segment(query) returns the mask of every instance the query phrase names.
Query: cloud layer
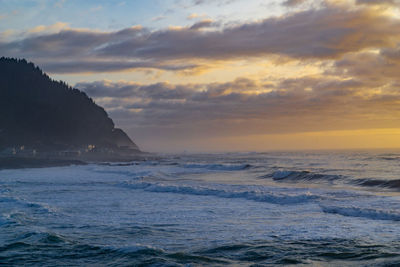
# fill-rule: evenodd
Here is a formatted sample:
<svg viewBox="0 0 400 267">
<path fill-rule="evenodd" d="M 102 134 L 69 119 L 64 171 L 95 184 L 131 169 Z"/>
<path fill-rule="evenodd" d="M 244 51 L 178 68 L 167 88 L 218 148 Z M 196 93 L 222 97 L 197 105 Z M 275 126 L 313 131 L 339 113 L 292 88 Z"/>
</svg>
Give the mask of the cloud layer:
<svg viewBox="0 0 400 267">
<path fill-rule="evenodd" d="M 238 78 L 234 81 L 223 83 L 173 85 L 168 83 L 159 83 L 147 85 L 129 82 L 116 82 L 100 81 L 92 83 L 80 83 L 75 85 L 95 98 L 97 102 L 106 107 L 118 122 L 126 127 L 135 126 L 134 132 L 164 131 L 172 135 L 187 134 L 197 132 L 210 135 L 223 135 L 227 136 L 264 133 L 265 134 L 312 131 L 320 130 L 349 129 L 369 128 L 371 124 L 381 127 L 396 127 L 400 121 L 398 103 L 400 99 L 400 92 L 392 87 L 393 82 L 400 84 L 399 78 L 388 79 L 383 76 L 381 81 L 362 79 L 364 74 L 360 71 L 359 78 L 319 77 L 304 77 L 293 79 L 285 79 L 275 84 L 243 78 Z M 346 72 L 357 72 L 349 67 Z M 344 66 L 339 64 L 337 72 Z"/>
<path fill-rule="evenodd" d="M 400 40 L 400 21 L 370 7 L 361 5 L 357 8 L 348 8 L 344 6 L 330 4 L 320 8 L 291 13 L 285 16 L 237 25 L 221 25 L 210 20 L 203 20 L 187 27 L 164 29 L 154 31 L 137 26 L 113 32 L 106 32 L 70 29 L 64 29 L 56 33 L 37 33 L 18 40 L 0 43 L 0 54 L 7 56 L 24 57 L 40 63 L 46 71 L 55 73 L 78 72 L 100 72 L 139 68 L 169 69 L 178 70 L 185 66 L 178 61 L 192 61 L 189 68 L 196 64 L 195 60 L 220 60 L 243 59 L 259 57 L 268 57 L 268 55 L 282 55 L 297 59 L 336 59 L 347 53 L 359 51 L 365 49 L 394 48 Z M 362 1 L 362 3 L 374 3 L 371 1 Z"/>
<path fill-rule="evenodd" d="M 79 82 L 75 86 L 85 91 L 109 112 L 118 125 L 128 130 L 131 135 L 142 140 L 169 140 L 182 138 L 247 136 L 261 134 L 290 134 L 314 131 L 345 130 L 377 128 L 398 128 L 400 121 L 400 6 L 398 0 L 324 0 L 318 1 L 282 0 L 278 6 L 289 13 L 278 17 L 268 17 L 263 20 L 242 22 L 211 20 L 205 16 L 191 15 L 192 25 L 159 29 L 152 29 L 136 26 L 115 31 L 101 31 L 69 28 L 64 24 L 31 30 L 17 38 L 0 40 L 0 54 L 4 56 L 23 57 L 38 63 L 46 72 L 67 75 L 89 73 L 94 77 L 100 73 L 106 73 L 103 77 L 124 72 L 125 77 L 112 80 L 91 79 L 92 82 Z M 139 83 L 131 78 L 139 70 L 156 70 L 155 74 Z M 230 0 L 216 1 L 192 0 L 184 3 L 200 7 L 213 3 L 229 4 Z M 160 72 L 169 74 L 173 82 L 167 82 L 165 76 L 155 76 Z M 199 71 L 212 72 L 212 67 L 220 70 L 208 75 Z M 187 75 L 184 83 L 181 73 Z"/>
</svg>

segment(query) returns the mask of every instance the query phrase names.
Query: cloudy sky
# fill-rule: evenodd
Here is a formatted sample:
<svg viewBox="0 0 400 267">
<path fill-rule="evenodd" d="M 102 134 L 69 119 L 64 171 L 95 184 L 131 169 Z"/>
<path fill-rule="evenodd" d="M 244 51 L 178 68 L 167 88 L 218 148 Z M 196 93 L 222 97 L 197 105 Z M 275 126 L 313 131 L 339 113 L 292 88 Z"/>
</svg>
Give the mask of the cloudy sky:
<svg viewBox="0 0 400 267">
<path fill-rule="evenodd" d="M 282 149 L 310 149 L 400 147 L 400 1 L 396 0 L 138 0 L 93 1 L 73 0 L 50 1 L 0 0 L 0 55 L 27 59 L 38 65 L 54 79 L 63 80 L 84 91 L 106 110 L 118 126 L 124 129 L 143 150 L 167 152 L 196 151 L 258 151 Z"/>
</svg>

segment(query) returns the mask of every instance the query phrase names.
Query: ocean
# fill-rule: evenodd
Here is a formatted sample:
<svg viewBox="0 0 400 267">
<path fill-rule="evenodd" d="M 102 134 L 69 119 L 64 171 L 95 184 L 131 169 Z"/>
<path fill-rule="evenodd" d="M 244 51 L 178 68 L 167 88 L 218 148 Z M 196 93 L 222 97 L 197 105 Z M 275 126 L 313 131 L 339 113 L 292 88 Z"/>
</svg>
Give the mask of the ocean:
<svg viewBox="0 0 400 267">
<path fill-rule="evenodd" d="M 400 152 L 390 151 L 325 151 L 321 152 L 287 152 L 160 155 L 160 159 L 125 163 L 110 163 L 75 166 L 0 171 L 0 266 L 60 266 L 275 266 L 400 266 Z"/>
</svg>

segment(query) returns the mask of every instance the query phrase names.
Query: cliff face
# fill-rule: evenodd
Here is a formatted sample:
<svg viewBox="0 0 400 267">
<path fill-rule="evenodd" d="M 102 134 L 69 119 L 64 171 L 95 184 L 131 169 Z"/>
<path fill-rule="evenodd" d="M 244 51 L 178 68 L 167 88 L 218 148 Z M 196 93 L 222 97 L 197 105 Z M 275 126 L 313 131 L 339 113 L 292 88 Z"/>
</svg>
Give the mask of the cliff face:
<svg viewBox="0 0 400 267">
<path fill-rule="evenodd" d="M 19 60 L 7 58 L 0 58 L 0 147 L 20 146 L 45 147 L 49 149 L 75 147 L 91 145 L 112 149 L 120 147 L 128 148 L 139 151 L 135 143 L 120 129 L 115 128 L 113 122 L 102 107 L 98 106 L 85 93 L 70 87 L 63 82 L 52 80 L 37 67 L 25 60 Z"/>
</svg>

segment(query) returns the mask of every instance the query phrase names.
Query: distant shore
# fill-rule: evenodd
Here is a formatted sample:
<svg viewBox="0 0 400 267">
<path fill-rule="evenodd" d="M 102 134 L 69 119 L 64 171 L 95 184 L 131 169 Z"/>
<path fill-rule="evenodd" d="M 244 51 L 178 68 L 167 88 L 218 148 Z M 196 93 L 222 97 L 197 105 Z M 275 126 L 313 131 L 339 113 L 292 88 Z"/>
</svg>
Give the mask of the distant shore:
<svg viewBox="0 0 400 267">
<path fill-rule="evenodd" d="M 97 156 L 73 158 L 51 157 L 46 158 L 42 157 L 0 157 L 0 170 L 9 169 L 39 168 L 56 167 L 60 167 L 74 165 L 86 165 L 92 163 L 119 162 L 144 161 L 155 158 L 156 157 L 146 153 L 128 156 L 118 156 L 100 157 L 98 154 Z"/>
<path fill-rule="evenodd" d="M 0 170 L 5 169 L 14 169 L 33 168 L 56 167 L 66 166 L 73 165 L 84 165 L 88 163 L 79 160 L 69 159 L 52 159 L 34 158 L 12 157 L 0 157 Z"/>
</svg>

